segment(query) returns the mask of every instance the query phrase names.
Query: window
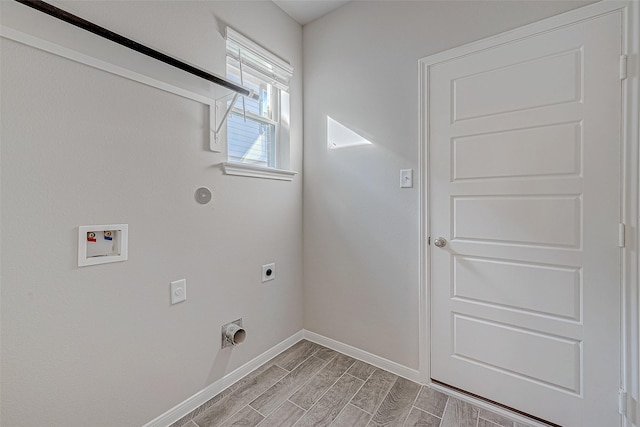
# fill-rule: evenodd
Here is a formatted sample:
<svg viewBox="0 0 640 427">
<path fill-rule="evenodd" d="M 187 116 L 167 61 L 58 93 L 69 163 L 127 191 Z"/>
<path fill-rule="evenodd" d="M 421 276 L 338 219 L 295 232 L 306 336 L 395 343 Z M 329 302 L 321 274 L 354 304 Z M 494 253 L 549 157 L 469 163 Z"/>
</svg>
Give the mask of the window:
<svg viewBox="0 0 640 427">
<path fill-rule="evenodd" d="M 227 119 L 227 145 L 228 161 L 225 165 L 225 173 L 255 176 L 255 171 L 286 171 L 290 168 L 289 149 L 289 102 L 288 85 L 293 69 L 289 64 L 227 26 L 227 78 L 253 91 L 253 95 L 237 98 Z M 239 171 L 251 171 L 251 173 L 236 173 Z M 294 176 L 289 172 L 289 180 Z"/>
</svg>

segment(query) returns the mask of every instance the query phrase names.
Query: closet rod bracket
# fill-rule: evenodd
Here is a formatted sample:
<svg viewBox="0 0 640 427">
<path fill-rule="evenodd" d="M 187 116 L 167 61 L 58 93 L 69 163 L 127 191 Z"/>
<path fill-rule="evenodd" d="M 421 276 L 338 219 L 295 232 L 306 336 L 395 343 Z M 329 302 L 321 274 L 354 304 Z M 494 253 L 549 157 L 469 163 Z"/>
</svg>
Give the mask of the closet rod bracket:
<svg viewBox="0 0 640 427">
<path fill-rule="evenodd" d="M 216 101 L 216 106 L 215 104 L 216 112 L 216 117 L 215 122 L 217 124 L 215 130 L 212 127 L 211 131 L 214 135 L 215 141 L 217 143 L 219 142 L 218 138 L 223 126 L 231 112 L 237 100 L 241 96 L 245 96 L 238 93 L 234 93 L 231 102 L 227 105 L 224 113 L 221 118 L 219 123 L 217 123 L 217 113 L 219 105 L 223 103 L 222 99 Z M 248 98 L 258 100 L 258 96 L 251 90 L 247 96 Z"/>
</svg>

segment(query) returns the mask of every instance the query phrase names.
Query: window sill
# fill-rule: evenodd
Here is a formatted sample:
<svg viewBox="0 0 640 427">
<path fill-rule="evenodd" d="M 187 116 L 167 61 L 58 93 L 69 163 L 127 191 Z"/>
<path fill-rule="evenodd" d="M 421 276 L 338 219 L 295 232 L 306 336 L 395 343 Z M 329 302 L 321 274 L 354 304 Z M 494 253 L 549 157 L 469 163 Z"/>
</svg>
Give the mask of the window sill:
<svg viewBox="0 0 640 427">
<path fill-rule="evenodd" d="M 222 164 L 223 166 L 223 170 L 226 175 L 244 176 L 258 178 L 279 180 L 288 181 L 292 181 L 294 177 L 298 172 L 286 170 L 262 167 L 248 164 L 238 163 L 226 162 Z"/>
</svg>

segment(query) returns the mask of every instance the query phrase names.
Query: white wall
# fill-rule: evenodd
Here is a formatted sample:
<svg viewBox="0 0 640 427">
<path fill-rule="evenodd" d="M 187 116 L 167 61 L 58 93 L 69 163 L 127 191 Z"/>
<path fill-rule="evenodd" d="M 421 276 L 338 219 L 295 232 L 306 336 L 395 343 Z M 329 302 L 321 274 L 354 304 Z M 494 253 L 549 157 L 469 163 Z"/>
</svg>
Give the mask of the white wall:
<svg viewBox="0 0 640 427">
<path fill-rule="evenodd" d="M 419 369 L 419 175 L 418 60 L 431 54 L 498 33 L 581 6 L 585 2 L 515 1 L 393 1 L 371 2 L 355 1 L 303 28 L 304 75 L 304 240 L 305 328 L 312 331 L 415 369 Z M 326 147 L 326 116 L 331 117 L 368 138 L 374 144 L 328 151 Z M 399 189 L 399 170 L 403 168 L 413 168 L 416 185 L 411 189 Z"/>
<path fill-rule="evenodd" d="M 224 157 L 207 151 L 207 110 L 205 105 L 3 39 L 1 43 L 1 130 L 2 328 L 2 426 L 140 426 L 302 329 L 302 175 L 289 182 L 225 176 L 218 165 Z M 301 27 L 270 2 L 174 2 L 71 2 L 61 3 L 72 12 L 170 54 L 222 75 L 225 68 L 224 41 L 219 31 L 225 22 L 292 63 L 296 71 L 291 86 L 291 113 L 292 167 L 300 171 L 302 164 L 302 124 Z M 129 261 L 82 268 L 76 267 L 78 225 L 129 223 Z M 243 346 L 219 351 L 221 324 L 243 317 L 248 336 Z M 169 305 L 169 281 L 187 278 L 188 301 L 174 306 Z M 213 189 L 213 203 L 202 206 L 193 201 L 194 189 L 204 185 Z M 277 262 L 277 279 L 265 286 L 260 283 L 261 264 Z"/>
</svg>

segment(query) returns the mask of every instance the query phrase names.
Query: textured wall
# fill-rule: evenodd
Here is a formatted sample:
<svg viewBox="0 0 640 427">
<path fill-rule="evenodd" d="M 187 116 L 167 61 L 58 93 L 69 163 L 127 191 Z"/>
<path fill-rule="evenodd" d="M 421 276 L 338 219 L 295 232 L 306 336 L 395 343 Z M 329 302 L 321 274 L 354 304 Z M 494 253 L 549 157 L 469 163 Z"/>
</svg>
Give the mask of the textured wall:
<svg viewBox="0 0 640 427">
<path fill-rule="evenodd" d="M 304 27 L 304 171 L 304 244 L 305 328 L 415 369 L 419 363 L 419 175 L 418 60 L 429 55 L 495 34 L 581 6 L 585 2 L 513 1 L 355 1 Z M 330 150 L 326 148 L 326 119 L 327 115 L 369 139 L 372 145 Z M 399 170 L 403 168 L 413 168 L 415 186 L 411 189 L 399 189 Z"/>
<path fill-rule="evenodd" d="M 207 151 L 207 108 L 199 103 L 3 39 L 1 43 L 2 130 L 1 134 L 2 324 L 2 426 L 140 426 L 302 329 L 302 175 L 289 182 L 225 176 L 218 165 L 224 156 Z M 292 84 L 292 166 L 302 170 L 302 108 L 301 27 L 270 2 L 90 2 L 61 3 L 69 10 L 130 37 L 219 74 L 225 73 L 225 42 L 219 31 L 225 22 L 292 63 L 296 71 Z M 81 224 L 129 223 L 129 261 L 89 267 L 77 268 L 77 227 Z M 219 351 L 221 324 L 243 317 L 248 336 L 244 345 Z M 188 301 L 174 306 L 169 305 L 169 281 L 187 278 Z M 262 263 L 277 262 L 277 279 L 266 286 L 260 283 Z M 213 190 L 213 203 L 199 206 L 192 197 L 196 188 L 205 185 Z"/>
</svg>

